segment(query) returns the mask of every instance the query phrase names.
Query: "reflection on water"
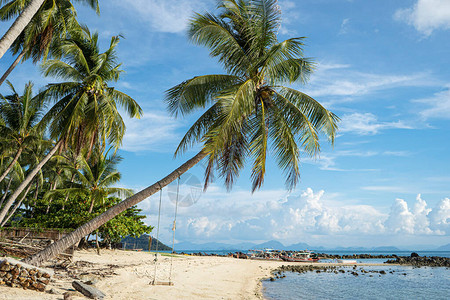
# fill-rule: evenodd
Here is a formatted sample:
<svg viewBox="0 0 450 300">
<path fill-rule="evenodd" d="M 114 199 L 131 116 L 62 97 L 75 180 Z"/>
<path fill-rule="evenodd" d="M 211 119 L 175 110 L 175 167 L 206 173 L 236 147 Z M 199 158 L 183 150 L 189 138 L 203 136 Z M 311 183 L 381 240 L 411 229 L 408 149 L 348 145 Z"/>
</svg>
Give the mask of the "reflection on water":
<svg viewBox="0 0 450 300">
<path fill-rule="evenodd" d="M 446 268 L 433 268 L 429 267 L 415 268 L 407 266 L 370 266 L 358 267 L 359 276 L 355 276 L 347 272 L 345 274 L 339 273 L 322 273 L 311 272 L 300 274 L 287 272 L 285 278 L 274 281 L 263 281 L 264 295 L 267 299 L 281 300 L 294 299 L 450 299 L 450 269 Z M 380 271 L 385 270 L 387 274 L 371 273 L 369 271 Z M 360 268 L 362 268 L 370 273 L 362 273 Z M 343 269 L 347 270 L 354 270 L 350 266 Z"/>
</svg>

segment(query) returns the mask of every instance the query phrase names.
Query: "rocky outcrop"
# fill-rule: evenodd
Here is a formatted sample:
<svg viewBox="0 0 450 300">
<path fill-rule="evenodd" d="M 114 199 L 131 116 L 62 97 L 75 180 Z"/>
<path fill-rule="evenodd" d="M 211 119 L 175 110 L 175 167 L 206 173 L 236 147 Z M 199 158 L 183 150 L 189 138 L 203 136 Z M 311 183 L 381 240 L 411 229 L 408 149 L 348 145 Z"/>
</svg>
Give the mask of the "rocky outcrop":
<svg viewBox="0 0 450 300">
<path fill-rule="evenodd" d="M 414 255 L 412 255 L 408 257 L 406 256 L 396 256 L 395 259 L 389 260 L 386 261 L 387 264 L 392 264 L 409 265 L 419 267 L 423 266 L 438 267 L 450 267 L 450 258 L 444 257 L 425 257 L 427 256 L 422 257 Z"/>
<path fill-rule="evenodd" d="M 323 259 L 376 259 L 391 258 L 395 258 L 395 255 L 384 255 L 386 254 L 380 255 L 364 254 L 344 255 L 336 255 L 332 254 L 318 253 L 318 256 Z"/>
<path fill-rule="evenodd" d="M 10 258 L 5 258 L 2 260 L 0 260 L 0 284 L 6 285 L 12 287 L 36 290 L 39 291 L 44 291 L 51 278 L 54 274 L 52 270 L 45 269 L 36 267 L 31 265 L 25 264 L 17 260 Z"/>
</svg>

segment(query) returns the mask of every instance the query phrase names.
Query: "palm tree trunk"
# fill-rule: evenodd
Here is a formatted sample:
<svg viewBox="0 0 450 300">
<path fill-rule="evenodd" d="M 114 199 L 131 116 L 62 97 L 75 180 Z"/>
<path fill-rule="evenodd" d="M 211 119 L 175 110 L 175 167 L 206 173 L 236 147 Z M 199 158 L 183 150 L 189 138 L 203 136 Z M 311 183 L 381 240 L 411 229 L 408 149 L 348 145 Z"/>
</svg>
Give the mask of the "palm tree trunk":
<svg viewBox="0 0 450 300">
<path fill-rule="evenodd" d="M 34 177 L 41 169 L 45 164 L 56 152 L 62 143 L 61 139 L 54 147 L 34 169 L 27 175 L 25 179 L 19 186 L 16 190 L 8 199 L 2 211 L 0 211 L 0 222 L 2 222 L 6 215 L 6 213 L 12 205 L 13 203 L 33 179 Z"/>
<path fill-rule="evenodd" d="M 25 8 L 17 18 L 8 30 L 0 40 L 0 59 L 10 47 L 16 38 L 21 34 L 24 29 L 29 23 L 33 17 L 37 12 L 45 0 L 32 0 Z"/>
<path fill-rule="evenodd" d="M 88 213 L 91 214 L 94 206 L 95 199 L 94 198 L 91 200 L 90 207 Z"/>
<path fill-rule="evenodd" d="M 7 222 L 13 215 L 17 209 L 22 203 L 23 201 L 26 197 L 32 185 L 32 183 L 30 183 L 27 188 L 22 197 L 19 201 L 15 201 L 17 202 L 10 213 L 0 225 L 0 227 L 3 227 Z"/>
<path fill-rule="evenodd" d="M 65 210 L 65 204 L 69 197 L 69 193 L 67 193 L 63 202 L 63 204 L 61 210 Z M 71 184 L 74 182 L 75 174 L 74 172 L 71 177 Z M 69 186 L 71 187 L 73 185 Z"/>
<path fill-rule="evenodd" d="M 11 177 L 8 183 L 3 196 L 2 197 L 1 201 L 0 202 L 0 210 L 2 206 L 4 201 L 5 200 L 9 190 L 10 186 L 12 182 L 13 178 Z"/>
<path fill-rule="evenodd" d="M 9 75 L 22 59 L 25 54 L 25 50 L 22 50 L 22 51 L 16 59 L 11 65 L 0 79 L 0 87 Z"/>
<path fill-rule="evenodd" d="M 49 202 L 46 209 L 46 214 L 50 213 L 49 212 L 50 206 L 52 202 L 52 197 L 51 199 L 50 197 Z M 50 189 L 52 191 L 56 189 L 56 187 L 57 183 L 56 178 Z"/>
<path fill-rule="evenodd" d="M 63 252 L 64 250 L 78 242 L 80 239 L 98 228 L 127 209 L 133 206 L 159 191 L 162 188 L 166 186 L 190 169 L 203 159 L 207 155 L 202 151 L 196 155 L 162 179 L 156 183 L 146 188 L 107 210 L 107 211 L 84 224 L 69 234 L 37 253 L 23 260 L 24 262 L 35 265 L 39 265 Z"/>
<path fill-rule="evenodd" d="M 34 197 L 34 201 L 33 205 L 31 212 L 31 216 L 29 217 L 33 218 L 35 210 L 35 209 L 37 202 L 39 190 L 39 178 L 36 178 L 36 188 Z"/>
<path fill-rule="evenodd" d="M 100 249 L 98 239 L 98 232 L 97 230 L 96 237 L 96 246 L 97 254 L 100 255 Z"/>
<path fill-rule="evenodd" d="M 0 182 L 4 181 L 3 180 L 9 173 L 19 158 L 24 148 L 20 147 L 17 152 L 11 163 L 8 166 L 4 172 L 0 176 Z M 1 86 L 1 82 L 0 84 Z"/>
</svg>

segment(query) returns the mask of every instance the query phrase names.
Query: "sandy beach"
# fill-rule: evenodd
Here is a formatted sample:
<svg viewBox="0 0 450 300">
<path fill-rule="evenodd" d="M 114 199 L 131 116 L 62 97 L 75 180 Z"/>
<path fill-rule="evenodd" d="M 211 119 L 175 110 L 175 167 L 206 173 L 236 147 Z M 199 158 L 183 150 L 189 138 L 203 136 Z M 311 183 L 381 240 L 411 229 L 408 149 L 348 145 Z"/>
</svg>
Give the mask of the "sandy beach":
<svg viewBox="0 0 450 300">
<path fill-rule="evenodd" d="M 310 263 L 288 263 L 281 261 L 274 261 L 239 259 L 228 257 L 174 255 L 172 261 L 170 256 L 158 256 L 156 280 L 160 282 L 168 282 L 172 263 L 172 286 L 162 285 L 150 285 L 154 277 L 155 264 L 154 253 L 116 250 L 102 250 L 100 256 L 93 250 L 75 251 L 73 262 L 67 269 L 55 269 L 55 274 L 45 293 L 0 286 L 0 299 L 63 299 L 64 292 L 73 291 L 72 284 L 74 280 L 86 281 L 93 280 L 96 287 L 107 295 L 106 299 L 263 299 L 261 284 L 261 280 L 271 276 L 271 271 L 282 265 L 302 264 L 307 265 Z M 334 264 L 328 263 L 313 263 L 317 266 Z M 72 299 L 88 299 L 80 295 Z"/>
<path fill-rule="evenodd" d="M 155 265 L 154 254 L 143 252 L 112 250 L 102 250 L 101 256 L 97 255 L 95 251 L 79 251 L 75 252 L 73 267 L 69 267 L 69 271 L 57 270 L 52 282 L 48 285 L 47 290 L 53 289 L 57 294 L 43 293 L 0 286 L 0 299 L 63 299 L 63 293 L 73 289 L 71 284 L 75 276 L 83 281 L 93 278 L 98 281 L 94 285 L 102 291 L 107 294 L 107 299 L 262 299 L 260 279 L 270 276 L 272 270 L 284 262 L 270 261 L 247 260 L 225 257 L 205 257 L 176 255 L 172 261 L 172 278 L 173 286 L 153 285 L 148 284 L 153 280 Z M 156 281 L 168 282 L 171 260 L 170 256 L 159 256 Z"/>
</svg>

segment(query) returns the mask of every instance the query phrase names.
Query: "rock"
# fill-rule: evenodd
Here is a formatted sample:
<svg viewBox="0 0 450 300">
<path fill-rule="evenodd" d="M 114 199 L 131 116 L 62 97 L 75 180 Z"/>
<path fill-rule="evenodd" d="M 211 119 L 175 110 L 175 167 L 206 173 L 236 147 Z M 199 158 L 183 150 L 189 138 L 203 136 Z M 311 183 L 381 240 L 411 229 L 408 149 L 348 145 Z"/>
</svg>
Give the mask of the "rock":
<svg viewBox="0 0 450 300">
<path fill-rule="evenodd" d="M 383 270 L 382 270 L 378 273 L 385 275 L 387 273 Z"/>
<path fill-rule="evenodd" d="M 62 290 L 52 287 L 52 288 L 46 291 L 46 292 L 50 294 L 59 295 L 64 294 Z"/>
<path fill-rule="evenodd" d="M 37 282 L 36 282 L 31 285 L 31 286 L 36 289 L 40 291 L 44 291 L 45 289 L 45 285 L 41 283 Z"/>
<path fill-rule="evenodd" d="M 49 279 L 44 278 L 40 278 L 39 277 L 38 282 L 40 282 L 46 285 L 49 283 Z"/>
<path fill-rule="evenodd" d="M 6 272 L 10 271 L 11 267 L 9 263 L 5 260 L 1 262 L 0 267 L 0 271 L 2 271 Z"/>
<path fill-rule="evenodd" d="M 67 300 L 72 300 L 74 296 L 75 297 L 82 297 L 84 296 L 80 293 L 76 291 L 68 291 L 70 292 L 65 292 L 63 295 L 64 298 L 62 299 Z"/>
<path fill-rule="evenodd" d="M 411 257 L 420 257 L 416 252 L 412 252 L 410 256 Z"/>
<path fill-rule="evenodd" d="M 94 287 L 78 281 L 74 281 L 73 280 L 72 285 L 76 290 L 80 292 L 87 297 L 93 299 L 103 299 L 106 295 L 102 292 Z"/>
</svg>

